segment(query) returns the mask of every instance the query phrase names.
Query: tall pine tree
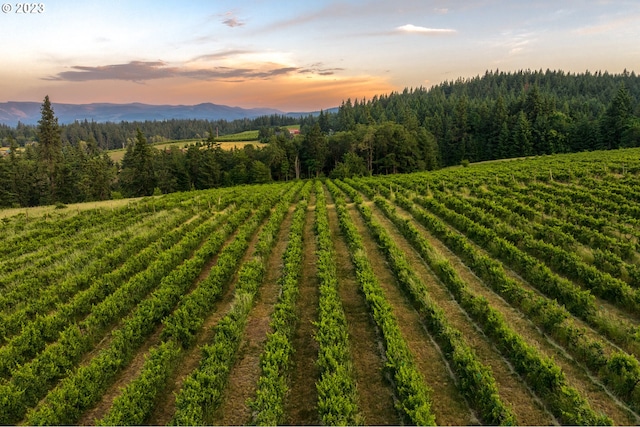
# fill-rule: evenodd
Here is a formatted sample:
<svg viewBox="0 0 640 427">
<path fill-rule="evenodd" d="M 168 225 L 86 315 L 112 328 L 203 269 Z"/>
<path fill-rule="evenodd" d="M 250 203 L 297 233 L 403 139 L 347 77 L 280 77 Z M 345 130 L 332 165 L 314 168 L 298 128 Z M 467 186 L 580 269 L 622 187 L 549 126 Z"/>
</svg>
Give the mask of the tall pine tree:
<svg viewBox="0 0 640 427">
<path fill-rule="evenodd" d="M 615 97 L 613 98 L 601 120 L 601 148 L 609 149 L 618 148 L 621 146 L 623 135 L 628 125 L 632 112 L 632 103 L 630 95 L 623 82 L 619 87 Z"/>
<path fill-rule="evenodd" d="M 146 139 L 138 127 L 136 139 L 133 145 L 128 147 L 122 162 L 122 170 L 120 173 L 119 182 L 124 194 L 131 197 L 147 196 L 152 195 L 156 186 L 156 179 L 153 161 L 153 152 Z"/>
<path fill-rule="evenodd" d="M 61 180 L 61 172 L 63 161 L 62 142 L 60 128 L 47 94 L 41 108 L 41 118 L 38 123 L 38 147 L 37 152 L 41 175 L 44 182 L 43 189 L 45 193 L 41 197 L 42 202 L 47 203 L 51 203 L 58 200 L 59 187 Z"/>
</svg>

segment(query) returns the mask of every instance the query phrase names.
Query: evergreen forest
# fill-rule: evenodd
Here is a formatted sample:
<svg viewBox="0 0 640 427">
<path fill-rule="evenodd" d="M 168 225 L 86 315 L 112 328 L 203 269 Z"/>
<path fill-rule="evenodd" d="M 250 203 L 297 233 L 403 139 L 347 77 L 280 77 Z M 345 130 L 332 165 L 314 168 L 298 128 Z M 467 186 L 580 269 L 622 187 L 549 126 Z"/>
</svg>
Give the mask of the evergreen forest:
<svg viewBox="0 0 640 427">
<path fill-rule="evenodd" d="M 109 123 L 82 121 L 59 125 L 47 95 L 42 105 L 42 118 L 37 126 L 0 126 L 0 143 L 7 149 L 0 158 L 0 206 L 12 207 L 70 203 L 276 181 L 325 176 L 336 178 L 413 172 L 498 159 L 640 146 L 640 78 L 633 72 L 587 72 L 575 74 L 550 70 L 506 72 L 496 70 L 471 78 L 445 82 L 429 88 L 411 88 L 366 99 L 347 99 L 336 109 L 300 117 L 279 115 L 234 121 L 179 120 Z M 263 147 L 249 145 L 241 149 L 222 150 L 215 134 L 226 135 L 247 130 L 258 130 Z M 184 148 L 156 149 L 151 143 L 168 140 L 191 140 Z M 123 162 L 113 162 L 105 151 L 126 146 Z M 291 135 L 283 126 L 300 124 L 301 135 Z"/>
</svg>

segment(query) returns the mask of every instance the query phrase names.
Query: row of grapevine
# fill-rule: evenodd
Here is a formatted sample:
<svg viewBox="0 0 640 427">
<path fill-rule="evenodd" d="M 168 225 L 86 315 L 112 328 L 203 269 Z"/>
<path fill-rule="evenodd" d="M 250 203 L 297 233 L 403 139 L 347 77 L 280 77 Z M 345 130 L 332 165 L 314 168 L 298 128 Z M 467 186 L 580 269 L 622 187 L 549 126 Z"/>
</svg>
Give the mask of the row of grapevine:
<svg viewBox="0 0 640 427">
<path fill-rule="evenodd" d="M 543 297 L 532 291 L 528 291 L 507 275 L 500 263 L 480 253 L 461 235 L 450 230 L 442 224 L 438 218 L 423 210 L 401 194 L 396 194 L 395 198 L 397 203 L 408 211 L 461 258 L 481 279 L 510 303 L 515 306 L 544 330 L 565 345 L 566 349 L 589 368 L 595 375 L 600 377 L 607 386 L 635 410 L 640 409 L 640 394 L 636 387 L 640 380 L 640 365 L 635 357 L 620 351 L 614 351 L 605 355 L 603 350 L 607 344 L 602 341 L 588 337 L 584 328 L 577 326 L 571 321 L 569 312 L 555 301 Z M 419 234 L 414 230 L 407 234 L 413 240 Z M 422 253 L 423 242 L 415 247 Z M 406 222 L 400 229 L 413 227 Z M 381 207 L 387 204 L 380 201 L 376 201 Z M 384 207 L 384 211 L 394 212 Z M 386 189 L 380 185 L 379 190 Z"/>
<path fill-rule="evenodd" d="M 607 199 L 607 193 L 602 194 L 602 198 L 591 196 L 582 203 L 573 201 L 582 199 L 574 195 L 577 189 L 571 189 L 554 185 L 546 185 L 539 183 L 531 183 L 525 188 L 507 188 L 503 191 L 516 197 L 527 199 L 543 206 L 547 212 L 560 216 L 570 215 L 576 219 L 577 223 L 603 232 L 608 228 L 614 228 L 622 232 L 638 236 L 637 225 L 639 221 L 630 215 L 620 215 L 618 203 L 614 203 Z M 572 206 L 580 206 L 580 211 L 576 214 L 571 212 Z"/>
<path fill-rule="evenodd" d="M 42 333 L 50 328 L 44 327 L 44 318 L 52 315 L 53 310 L 63 310 L 64 305 L 68 303 L 71 298 L 77 298 L 81 292 L 85 292 L 94 287 L 96 282 L 110 282 L 117 281 L 119 277 L 127 277 L 127 274 L 119 274 L 127 271 L 129 275 L 137 271 L 126 268 L 131 265 L 140 266 L 145 266 L 144 260 L 147 255 L 155 253 L 145 249 L 159 240 L 165 241 L 168 234 L 177 238 L 178 234 L 169 232 L 183 223 L 193 215 L 189 212 L 184 212 L 164 221 L 161 226 L 150 232 L 143 232 L 129 238 L 126 242 L 117 247 L 112 246 L 113 240 L 106 241 L 97 248 L 101 250 L 102 256 L 94 256 L 95 262 L 88 263 L 82 271 L 41 292 L 35 297 L 10 312 L 4 311 L 0 313 L 0 337 L 8 340 L 19 332 L 24 336 L 26 329 L 31 329 L 32 334 Z M 76 316 L 67 311 L 64 317 L 70 319 Z M 106 291 L 107 285 L 103 285 L 96 288 Z M 97 301 L 91 299 L 89 306 Z"/>
<path fill-rule="evenodd" d="M 479 413 L 481 419 L 485 424 L 514 425 L 518 424 L 515 413 L 503 403 L 499 395 L 497 383 L 490 368 L 480 362 L 474 351 L 465 340 L 461 332 L 449 323 L 444 312 L 430 296 L 427 287 L 415 273 L 407 258 L 397 246 L 383 226 L 374 220 L 371 209 L 364 204 L 359 194 L 347 184 L 341 184 L 341 188 L 357 203 L 361 214 L 372 234 L 383 251 L 398 281 L 415 303 L 431 334 L 436 339 L 458 378 L 458 383 L 462 393 Z M 405 235 L 409 235 L 412 243 L 419 245 L 421 254 L 432 270 L 440 273 L 441 280 L 453 281 L 459 289 L 465 286 L 447 261 L 438 258 L 434 251 L 424 239 L 420 239 L 418 232 L 409 223 L 400 219 L 387 203 L 378 198 L 376 202 Z M 374 195 L 364 184 L 360 189 L 372 196 Z"/>
<path fill-rule="evenodd" d="M 563 210 L 564 218 L 546 217 L 540 217 L 540 223 L 531 221 L 538 215 L 537 211 L 511 197 L 503 197 L 486 189 L 477 193 L 475 198 L 468 200 L 473 204 L 500 217 L 512 225 L 521 228 L 531 228 L 537 237 L 564 245 L 568 249 L 570 244 L 575 246 L 579 242 L 593 249 L 595 248 L 610 251 L 620 258 L 620 262 L 631 261 L 636 248 L 634 244 L 618 240 L 595 229 L 578 224 L 569 214 L 577 214 L 575 208 L 566 206 Z"/>
<path fill-rule="evenodd" d="M 498 236 L 507 240 L 529 254 L 542 261 L 553 270 L 573 280 L 589 290 L 595 295 L 628 310 L 633 313 L 640 313 L 640 291 L 635 290 L 624 282 L 611 276 L 584 262 L 573 252 L 568 252 L 558 246 L 534 238 L 526 232 L 517 231 L 504 226 L 502 222 L 494 216 L 486 213 L 463 200 L 456 198 L 447 197 L 436 192 L 434 198 L 445 206 L 477 223 L 486 227 L 492 227 L 492 231 Z"/>
<path fill-rule="evenodd" d="M 533 209 L 511 198 L 500 196 L 487 190 L 483 190 L 467 200 L 475 206 L 500 218 L 510 225 L 519 229 L 529 231 L 535 238 L 560 246 L 565 250 L 573 252 L 579 250 L 581 243 L 591 254 L 593 259 L 583 255 L 582 259 L 588 263 L 635 288 L 640 287 L 640 265 L 633 263 L 635 245 L 630 242 L 625 242 L 605 234 L 597 230 L 574 223 L 565 211 L 564 219 L 553 217 L 540 217 L 540 223 L 530 220 L 538 214 Z M 528 212 L 522 216 L 520 212 Z"/>
<path fill-rule="evenodd" d="M 511 243 L 500 237 L 493 231 L 474 222 L 462 215 L 449 210 L 443 205 L 433 199 L 418 196 L 414 198 L 414 202 L 433 212 L 450 223 L 492 254 L 504 261 L 521 274 L 534 286 L 551 298 L 557 299 L 569 309 L 573 314 L 586 319 L 596 311 L 595 299 L 591 293 L 583 290 L 571 282 L 556 275 L 543 263 L 531 256 L 526 254 Z"/>
<path fill-rule="evenodd" d="M 218 323 L 214 329 L 215 334 L 212 343 L 202 347 L 202 358 L 197 369 L 186 378 L 180 391 L 176 397 L 176 410 L 171 424 L 184 425 L 203 425 L 216 407 L 220 404 L 227 381 L 229 372 L 235 361 L 235 356 L 242 337 L 248 316 L 253 304 L 256 293 L 261 284 L 265 271 L 265 265 L 274 243 L 275 238 L 290 203 L 290 198 L 282 201 L 261 233 L 253 257 L 241 267 L 234 293 L 234 299 L 230 310 Z"/>
<path fill-rule="evenodd" d="M 95 210 L 85 211 L 54 221 L 41 221 L 33 222 L 33 226 L 21 233 L 17 233 L 12 237 L 4 239 L 0 242 L 0 251 L 3 259 L 14 259 L 27 254 L 38 251 L 43 247 L 54 247 L 61 237 L 64 238 L 75 235 L 81 230 L 94 224 L 100 225 L 104 222 L 116 221 L 120 218 L 128 219 L 139 216 L 137 212 L 126 207 L 111 211 L 103 210 Z M 142 215 L 147 215 L 151 212 L 143 212 Z M 5 273 L 4 268 L 0 272 Z"/>
<path fill-rule="evenodd" d="M 291 365 L 291 358 L 293 350 L 292 340 L 297 321 L 295 309 L 299 294 L 299 279 L 301 275 L 303 252 L 303 231 L 308 202 L 312 186 L 308 184 L 302 189 L 301 196 L 303 200 L 299 202 L 294 212 L 287 245 L 282 258 L 283 263 L 282 272 L 278 282 L 280 289 L 280 294 L 269 323 L 270 329 L 260 359 L 260 367 L 261 373 L 256 385 L 256 396 L 252 399 L 248 403 L 253 412 L 252 418 L 255 425 L 278 425 L 283 423 L 284 401 L 288 391 L 288 372 Z"/>
<path fill-rule="evenodd" d="M 432 198 L 418 197 L 413 201 L 432 210 L 469 236 L 474 241 L 518 272 L 532 284 L 552 298 L 556 298 L 562 303 L 575 315 L 581 318 L 616 343 L 634 351 L 638 350 L 638 336 L 632 323 L 623 320 L 619 317 L 613 318 L 599 312 L 594 304 L 595 300 L 590 291 L 580 289 L 570 281 L 553 273 L 547 265 L 533 256 L 520 249 L 514 244 L 503 238 L 495 231 L 493 226 L 495 222 L 489 220 L 485 221 L 485 225 L 478 224 L 465 216 L 449 209 L 443 204 Z M 611 292 L 618 288 L 627 296 L 625 300 L 631 305 L 635 305 L 635 293 L 623 282 L 610 280 L 611 276 L 604 275 L 596 271 L 596 276 L 587 275 L 594 272 L 594 267 L 588 268 L 582 264 L 588 278 L 601 277 L 600 283 L 605 287 L 597 293 L 604 294 L 607 289 Z M 561 265 L 557 269 L 564 270 Z"/>
<path fill-rule="evenodd" d="M 172 372 L 176 361 L 180 360 L 183 349 L 192 346 L 195 333 L 200 329 L 205 318 L 209 313 L 214 303 L 239 267 L 240 261 L 248 246 L 249 240 L 263 219 L 271 210 L 271 203 L 267 202 L 261 205 L 259 212 L 247 223 L 241 227 L 230 244 L 221 252 L 215 265 L 193 291 L 183 298 L 178 308 L 169 316 L 163 320 L 164 328 L 161 335 L 162 343 L 151 350 L 139 376 L 130 383 L 114 401 L 108 413 L 98 423 L 104 425 L 132 425 L 143 424 L 150 415 L 157 399 Z M 287 201 L 295 191 L 290 191 Z"/>
<path fill-rule="evenodd" d="M 317 264 L 319 283 L 319 312 L 317 325 L 316 340 L 320 346 L 317 364 L 320 370 L 320 377 L 316 384 L 318 395 L 318 408 L 321 421 L 324 425 L 357 425 L 363 421 L 358 409 L 356 384 L 350 349 L 347 322 L 338 291 L 338 280 L 334 248 L 330 232 L 326 201 L 322 184 L 318 181 L 316 185 L 316 221 L 315 226 L 318 246 L 317 253 Z"/>
<path fill-rule="evenodd" d="M 96 402 L 117 373 L 129 362 L 138 348 L 156 328 L 163 318 L 169 314 L 191 286 L 204 266 L 223 246 L 227 238 L 249 215 L 249 210 L 241 210 L 236 218 L 230 218 L 219 233 L 211 234 L 204 244 L 197 249 L 190 258 L 184 261 L 162 278 L 158 287 L 145 299 L 140 302 L 129 316 L 125 318 L 120 327 L 112 332 L 110 344 L 90 360 L 88 364 L 80 367 L 72 374 L 65 377 L 57 387 L 42 400 L 39 405 L 28 413 L 26 419 L 27 423 L 32 425 L 53 424 L 71 424 L 76 422 L 84 410 Z"/>
<path fill-rule="evenodd" d="M 385 346 L 386 365 L 391 374 L 398 399 L 397 408 L 410 423 L 422 425 L 435 425 L 435 418 L 432 412 L 430 398 L 431 390 L 425 383 L 424 379 L 417 369 L 411 353 L 401 333 L 391 307 L 385 298 L 383 292 L 370 264 L 363 246 L 362 239 L 349 214 L 344 198 L 337 187 L 332 182 L 328 181 L 327 186 L 333 197 L 338 215 L 340 226 L 347 242 L 360 286 L 375 322 L 381 333 Z"/>
<path fill-rule="evenodd" d="M 510 360 L 514 368 L 545 403 L 554 415 L 563 423 L 577 425 L 603 425 L 612 424 L 612 420 L 605 415 L 597 414 L 575 388 L 569 385 L 565 376 L 560 368 L 553 360 L 541 353 L 533 346 L 527 342 L 516 332 L 508 326 L 508 321 L 496 310 L 490 307 L 486 299 L 472 294 L 463 282 L 454 278 L 454 270 L 448 265 L 439 264 L 435 267 L 438 275 L 453 294 L 461 305 L 482 327 L 486 334 L 494 340 L 504 357 Z"/>
<path fill-rule="evenodd" d="M 135 275 L 98 304 L 93 306 L 90 315 L 80 323 L 69 325 L 60 333 L 58 341 L 48 346 L 30 362 L 20 366 L 11 373 L 11 381 L 2 387 L 7 387 L 0 395 L 9 410 L 1 415 L 10 423 L 21 419 L 27 408 L 34 405 L 49 388 L 55 384 L 57 380 L 66 376 L 66 371 L 74 366 L 79 361 L 81 356 L 95 345 L 103 335 L 104 331 L 116 322 L 158 285 L 177 266 L 195 249 L 199 246 L 203 238 L 219 227 L 220 221 L 226 214 L 214 221 L 210 220 L 201 224 L 192 231 L 182 236 L 180 242 L 169 249 L 159 254 L 149 267 Z M 246 216 L 249 212 L 245 209 L 240 211 L 236 215 Z"/>
<path fill-rule="evenodd" d="M 134 305 L 135 301 L 143 298 L 152 286 L 178 262 L 181 254 L 187 254 L 199 243 L 195 238 L 218 226 L 219 221 L 203 223 L 197 228 L 198 221 L 167 235 L 162 241 L 165 251 L 150 266 L 144 262 L 157 257 L 159 247 L 154 245 L 139 253 L 139 257 L 132 258 L 121 268 L 96 281 L 84 291 L 77 293 L 69 303 L 63 305 L 56 311 L 39 317 L 23 326 L 22 331 L 0 349 L 0 353 L 5 357 L 0 365 L 0 373 L 5 377 L 13 374 L 12 369 L 38 356 L 49 343 L 56 341 L 65 330 L 76 327 L 71 324 L 75 317 L 90 313 L 80 324 L 86 338 L 86 346 L 90 346 L 91 340 L 98 341 L 102 331 Z M 190 246 L 174 246 L 189 228 L 194 230 L 190 232 L 195 234 L 187 242 Z M 52 351 L 57 347 L 53 346 L 47 350 Z M 98 315 L 100 320 L 96 321 Z"/>
<path fill-rule="evenodd" d="M 109 238 L 126 238 L 127 233 L 122 230 L 121 224 L 114 223 L 107 227 L 102 224 L 91 226 L 80 235 L 67 238 L 63 236 L 67 244 L 59 247 L 44 246 L 37 251 L 32 252 L 25 256 L 8 259 L 3 262 L 4 274 L 0 274 L 0 286 L 4 290 L 0 297 L 0 310 L 15 304 L 16 297 L 12 295 L 21 290 L 33 288 L 37 291 L 55 282 L 68 271 L 77 269 L 81 263 L 78 259 L 93 249 L 97 243 Z"/>
<path fill-rule="evenodd" d="M 14 259 L 21 266 L 3 277 L 0 281 L 5 283 L 4 289 L 0 297 L 0 310 L 7 311 L 13 310 L 20 304 L 37 296 L 42 292 L 49 289 L 56 284 L 74 274 L 79 273 L 86 264 L 94 261 L 101 253 L 96 246 L 99 242 L 109 239 L 105 244 L 114 245 L 120 244 L 128 236 L 122 232 L 122 223 L 113 222 L 107 227 L 90 226 L 91 232 L 87 235 L 81 237 L 75 236 L 64 239 L 68 243 L 60 250 L 54 252 L 54 248 L 48 248 L 35 254 L 36 259 Z"/>
</svg>

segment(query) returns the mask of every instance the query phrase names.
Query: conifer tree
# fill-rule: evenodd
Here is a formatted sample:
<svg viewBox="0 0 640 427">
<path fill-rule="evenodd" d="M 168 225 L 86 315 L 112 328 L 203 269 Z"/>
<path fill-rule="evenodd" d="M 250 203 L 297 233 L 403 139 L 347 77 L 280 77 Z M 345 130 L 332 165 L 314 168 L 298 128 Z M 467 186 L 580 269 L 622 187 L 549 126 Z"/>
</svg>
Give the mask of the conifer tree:
<svg viewBox="0 0 640 427">
<path fill-rule="evenodd" d="M 62 142 L 60 128 L 47 94 L 41 108 L 41 118 L 38 123 L 38 158 L 44 181 L 44 187 L 48 194 L 43 194 L 43 201 L 48 202 L 54 202 L 58 199 L 57 194 L 59 191 L 58 186 L 60 182 L 60 173 L 63 161 Z"/>
<path fill-rule="evenodd" d="M 146 196 L 152 195 L 156 186 L 156 180 L 153 162 L 153 152 L 142 132 L 138 127 L 136 139 L 133 146 L 128 147 L 123 159 L 122 168 L 119 179 L 120 185 L 125 195 L 133 197 Z"/>
<path fill-rule="evenodd" d="M 612 100 L 607 109 L 601 121 L 601 129 L 602 147 L 607 149 L 618 148 L 621 146 L 622 138 L 632 114 L 632 103 L 630 95 L 624 84 L 620 84 L 616 95 Z"/>
<path fill-rule="evenodd" d="M 513 143 L 512 147 L 516 150 L 512 153 L 514 157 L 534 155 L 533 148 L 531 126 L 524 112 L 520 111 L 517 116 L 514 126 L 513 135 Z"/>
</svg>

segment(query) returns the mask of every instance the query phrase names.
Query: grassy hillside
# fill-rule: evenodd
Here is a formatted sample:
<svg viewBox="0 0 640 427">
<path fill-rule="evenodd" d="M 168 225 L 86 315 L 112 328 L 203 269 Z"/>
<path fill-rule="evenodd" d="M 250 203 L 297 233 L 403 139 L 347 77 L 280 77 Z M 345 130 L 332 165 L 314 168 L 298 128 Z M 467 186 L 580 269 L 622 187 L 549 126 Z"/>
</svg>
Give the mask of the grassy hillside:
<svg viewBox="0 0 640 427">
<path fill-rule="evenodd" d="M 339 180 L 300 181 L 189 192 L 62 209 L 5 211 L 0 228 L 0 423 L 5 424 L 213 425 L 280 424 L 406 424 L 637 425 L 640 421 L 640 219 L 640 148 L 521 159 L 446 169 L 437 172 Z"/>
</svg>

